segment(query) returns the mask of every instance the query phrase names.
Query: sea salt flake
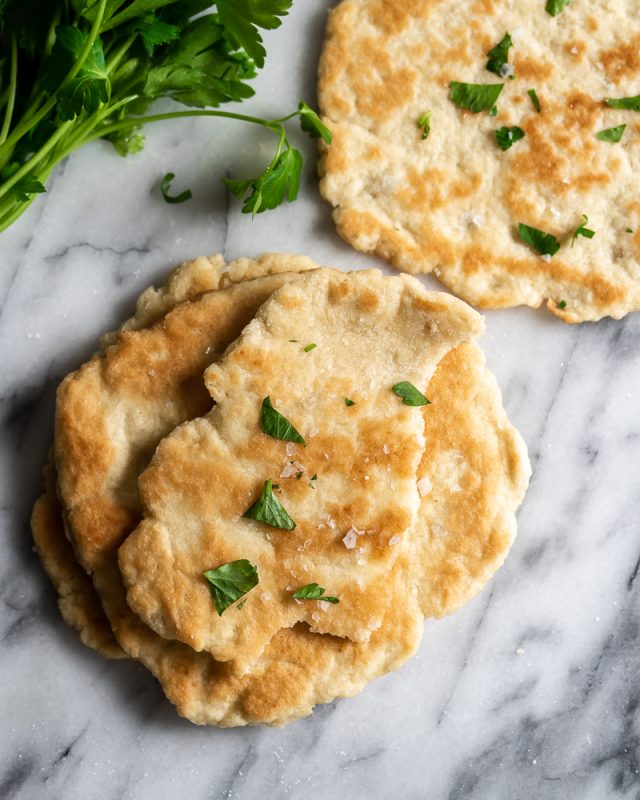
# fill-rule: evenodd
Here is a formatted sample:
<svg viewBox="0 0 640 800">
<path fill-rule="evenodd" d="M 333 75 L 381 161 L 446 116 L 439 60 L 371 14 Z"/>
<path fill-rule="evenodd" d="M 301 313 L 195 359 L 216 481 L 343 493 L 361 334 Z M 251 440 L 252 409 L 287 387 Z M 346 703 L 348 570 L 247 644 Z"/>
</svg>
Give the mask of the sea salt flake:
<svg viewBox="0 0 640 800">
<path fill-rule="evenodd" d="M 400 536 L 396 534 L 392 537 L 391 538 L 388 542 L 389 546 L 394 546 L 398 544 L 401 540 Z"/>
<path fill-rule="evenodd" d="M 287 441 L 285 447 L 285 452 L 287 456 L 292 457 L 296 452 L 296 444 L 293 442 Z"/>
<path fill-rule="evenodd" d="M 545 255 L 541 255 L 541 260 L 545 262 L 545 263 L 549 263 L 551 260 L 552 256 L 549 254 L 543 254 Z"/>
<path fill-rule="evenodd" d="M 386 455 L 390 453 L 390 449 L 388 445 L 384 443 L 383 448 L 383 453 Z"/>
<path fill-rule="evenodd" d="M 281 478 L 286 478 L 291 477 L 300 473 L 304 473 L 306 468 L 298 462 L 294 461 L 289 461 L 284 467 L 280 475 Z"/>
<path fill-rule="evenodd" d="M 319 607 L 321 611 L 326 612 L 330 609 L 331 605 L 332 604 L 325 600 L 319 600 L 318 603 L 318 607 Z"/>
<path fill-rule="evenodd" d="M 272 594 L 271 593 L 267 591 L 268 592 L 263 592 L 261 595 L 261 600 L 264 604 L 265 603 L 269 602 L 272 598 Z"/>
<path fill-rule="evenodd" d="M 342 540 L 346 548 L 350 550 L 354 549 L 356 545 L 357 538 L 356 534 L 352 527 L 347 533 Z"/>
<path fill-rule="evenodd" d="M 432 484 L 429 478 L 425 476 L 418 481 L 417 484 L 418 491 L 421 497 L 422 497 L 429 493 L 432 489 Z"/>
</svg>

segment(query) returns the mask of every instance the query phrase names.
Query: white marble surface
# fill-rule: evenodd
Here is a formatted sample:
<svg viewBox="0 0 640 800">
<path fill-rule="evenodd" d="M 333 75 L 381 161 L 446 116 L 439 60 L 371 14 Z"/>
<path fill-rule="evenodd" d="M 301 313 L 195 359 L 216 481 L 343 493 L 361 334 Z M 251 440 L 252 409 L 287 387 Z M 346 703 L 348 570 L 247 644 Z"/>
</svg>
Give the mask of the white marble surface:
<svg viewBox="0 0 640 800">
<path fill-rule="evenodd" d="M 530 446 L 535 475 L 520 517 L 520 534 L 504 569 L 481 596 L 454 617 L 427 624 L 420 654 L 401 671 L 377 681 L 356 698 L 320 708 L 312 717 L 283 729 L 201 730 L 178 718 L 152 678 L 134 663 L 110 663 L 84 648 L 58 617 L 53 592 L 31 548 L 27 516 L 41 486 L 39 474 L 51 437 L 56 382 L 94 349 L 99 333 L 120 322 L 144 285 L 160 280 L 169 266 L 192 255 L 221 251 L 229 258 L 272 250 L 302 251 L 319 261 L 356 269 L 372 262 L 340 242 L 308 168 L 300 201 L 251 221 L 229 202 L 219 180 L 226 170 L 239 175 L 265 157 L 268 136 L 233 123 L 201 120 L 155 126 L 143 153 L 124 161 L 102 142 L 75 155 L 55 174 L 48 193 L 12 230 L 0 236 L 1 581 L 0 586 L 0 798 L 8 798 L 249 800 L 264 798 L 376 800 L 594 800 L 640 797 L 639 643 L 640 473 L 640 316 L 571 328 L 541 312 L 518 310 L 488 314 L 484 347 L 503 388 L 506 406 Z M 283 29 L 268 36 L 270 59 L 246 108 L 274 116 L 291 110 L 301 97 L 314 102 L 314 76 L 328 2 L 298 0 Z M 175 188 L 192 187 L 195 200 L 180 206 L 166 206 L 158 193 L 159 178 L 170 169 L 178 174 Z M 314 148 L 303 142 L 310 168 Z"/>
</svg>

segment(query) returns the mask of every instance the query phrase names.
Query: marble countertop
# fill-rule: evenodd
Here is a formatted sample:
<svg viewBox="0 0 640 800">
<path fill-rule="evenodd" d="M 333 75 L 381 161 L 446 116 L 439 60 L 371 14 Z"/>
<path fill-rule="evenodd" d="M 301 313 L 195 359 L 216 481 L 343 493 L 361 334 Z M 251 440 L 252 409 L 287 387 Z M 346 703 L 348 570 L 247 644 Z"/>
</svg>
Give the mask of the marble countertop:
<svg viewBox="0 0 640 800">
<path fill-rule="evenodd" d="M 251 221 L 228 197 L 219 179 L 228 172 L 241 177 L 269 157 L 270 135 L 236 123 L 200 119 L 149 127 L 145 152 L 123 161 L 103 142 L 75 154 L 54 175 L 47 194 L 0 241 L 1 530 L 3 542 L 0 591 L 0 797 L 20 799 L 247 800 L 278 798 L 313 800 L 596 800 L 640 797 L 639 588 L 640 546 L 640 315 L 571 327 L 545 313 L 523 309 L 489 313 L 483 345 L 502 387 L 506 407 L 529 445 L 535 475 L 519 518 L 519 536 L 504 568 L 480 596 L 451 618 L 427 622 L 420 653 L 400 671 L 376 681 L 357 697 L 318 708 L 313 716 L 283 729 L 199 729 L 178 717 L 146 670 L 131 662 L 109 662 L 84 647 L 59 618 L 53 592 L 32 549 L 27 517 L 41 487 L 40 471 L 51 440 L 55 388 L 61 377 L 92 353 L 100 333 L 121 322 L 144 286 L 161 280 L 169 266 L 195 255 L 222 252 L 228 258 L 270 251 L 304 252 L 318 261 L 348 269 L 381 264 L 350 249 L 337 237 L 313 176 L 313 144 L 299 140 L 308 160 L 300 200 Z M 297 0 L 285 26 L 267 36 L 268 64 L 256 84 L 257 96 L 242 107 L 269 117 L 289 112 L 302 97 L 311 102 L 328 1 Z M 191 186 L 195 199 L 178 207 L 164 204 L 157 186 L 167 171 L 176 172 L 175 189 Z"/>
</svg>

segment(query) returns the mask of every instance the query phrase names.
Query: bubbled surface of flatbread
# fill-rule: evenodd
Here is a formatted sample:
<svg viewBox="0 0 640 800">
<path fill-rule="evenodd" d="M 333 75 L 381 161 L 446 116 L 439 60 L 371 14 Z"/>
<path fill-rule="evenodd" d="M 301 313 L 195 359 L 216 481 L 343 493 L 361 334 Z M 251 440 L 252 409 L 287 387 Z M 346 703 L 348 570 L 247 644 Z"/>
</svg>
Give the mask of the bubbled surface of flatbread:
<svg viewBox="0 0 640 800">
<path fill-rule="evenodd" d="M 494 308 L 524 304 L 535 307 L 548 300 L 548 309 L 568 322 L 622 316 L 640 306 L 640 113 L 605 107 L 604 99 L 640 95 L 640 17 L 637 0 L 575 0 L 555 18 L 546 13 L 544 0 L 344 0 L 331 14 L 320 68 L 319 103 L 335 140 L 321 155 L 321 192 L 331 205 L 339 233 L 356 248 L 382 256 L 398 268 L 413 273 L 434 273 L 446 286 L 475 306 Z M 496 117 L 463 111 L 449 99 L 449 82 L 504 83 Z M 563 247 L 551 260 L 544 260 L 519 240 L 519 222 L 556 235 Z M 514 40 L 508 61 L 515 66 L 515 80 L 502 79 L 486 70 L 487 53 L 508 31 Z M 516 124 L 527 136 L 504 153 L 496 144 L 495 130 Z M 616 145 L 596 140 L 597 132 L 626 123 L 623 140 Z M 585 213 L 597 236 L 570 242 Z M 432 112 L 430 137 L 423 141 L 416 121 L 427 110 Z M 543 109 L 537 114 L 526 91 L 535 87 Z"/>
<path fill-rule="evenodd" d="M 313 631 L 365 642 L 379 625 L 387 603 L 393 601 L 387 576 L 414 522 L 419 504 L 416 476 L 424 445 L 421 409 L 404 405 L 390 388 L 402 379 L 424 387 L 444 354 L 483 331 L 481 318 L 464 304 L 447 295 L 427 292 L 411 277 L 388 278 L 374 271 L 347 274 L 320 270 L 288 283 L 265 303 L 222 360 L 208 368 L 205 379 L 216 405 L 210 414 L 178 428 L 162 442 L 139 483 L 145 519 L 120 548 L 120 566 L 128 591 L 128 604 L 160 635 L 185 642 L 198 651 L 207 650 L 220 660 L 250 665 L 279 630 L 305 621 Z M 257 566 L 260 581 L 241 612 L 216 616 L 203 571 L 244 557 Z M 306 446 L 297 446 L 293 458 L 305 471 L 305 480 L 281 475 L 289 459 L 286 444 L 265 434 L 260 427 L 260 406 L 266 395 L 305 437 Z M 244 512 L 256 501 L 267 478 L 281 483 L 280 500 L 297 525 L 288 532 L 243 517 Z M 341 600 L 320 615 L 312 604 L 292 602 L 291 591 L 315 581 Z M 349 549 L 342 540 L 352 528 L 358 531 L 356 547 Z M 316 344 L 315 350 L 304 352 L 308 342 Z M 307 476 L 318 475 L 312 488 Z M 345 396 L 356 402 L 346 408 Z"/>
</svg>

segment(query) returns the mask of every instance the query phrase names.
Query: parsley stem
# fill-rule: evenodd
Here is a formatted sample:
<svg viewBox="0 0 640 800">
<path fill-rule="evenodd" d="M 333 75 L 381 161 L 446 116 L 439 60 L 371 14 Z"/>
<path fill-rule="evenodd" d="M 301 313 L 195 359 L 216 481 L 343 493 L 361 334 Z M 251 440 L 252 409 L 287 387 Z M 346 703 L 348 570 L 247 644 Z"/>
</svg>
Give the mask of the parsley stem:
<svg viewBox="0 0 640 800">
<path fill-rule="evenodd" d="M 242 121 L 268 128 L 279 135 L 284 142 L 284 132 L 281 125 L 277 121 L 258 118 L 237 113 L 212 110 L 195 110 L 193 111 L 175 112 L 137 117 L 129 117 L 117 123 L 110 124 L 96 131 L 97 132 L 85 141 L 91 141 L 119 131 L 153 122 L 174 119 L 196 117 L 218 117 Z M 279 153 L 283 144 L 279 144 Z"/>
<path fill-rule="evenodd" d="M 138 35 L 137 33 L 134 33 L 124 41 L 122 45 L 109 60 L 108 64 L 106 66 L 106 73 L 111 76 L 114 71 L 119 65 L 123 57 L 125 56 Z M 140 77 L 136 77 L 136 81 L 138 81 Z"/>
<path fill-rule="evenodd" d="M 63 138 L 66 133 L 73 124 L 73 120 L 62 124 L 58 129 L 40 149 L 37 153 L 32 156 L 26 163 L 5 181 L 0 187 L 0 198 L 4 196 L 19 180 L 30 172 L 32 168 L 38 164 L 55 146 L 59 140 Z"/>
<path fill-rule="evenodd" d="M 89 55 L 99 33 L 106 6 L 107 0 L 99 0 L 95 19 L 91 28 L 84 47 L 80 55 L 63 81 L 62 86 L 75 78 Z M 31 117 L 27 115 L 23 116 L 22 121 L 1 146 L 7 148 L 11 147 L 38 124 L 55 106 L 57 102 L 57 92 L 55 92 L 43 106 Z M 6 184 L 0 190 L 0 197 L 5 192 Z"/>
<path fill-rule="evenodd" d="M 11 67 L 8 99 L 2 128 L 0 131 L 0 146 L 5 142 L 9 133 L 15 102 L 17 85 L 18 57 L 17 38 L 15 32 L 11 33 Z"/>
</svg>

